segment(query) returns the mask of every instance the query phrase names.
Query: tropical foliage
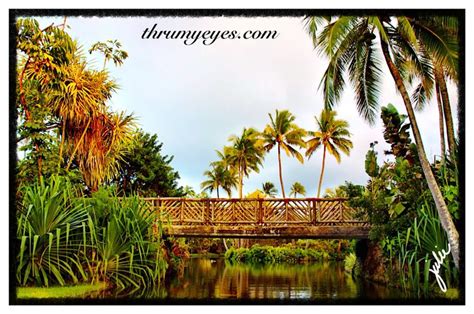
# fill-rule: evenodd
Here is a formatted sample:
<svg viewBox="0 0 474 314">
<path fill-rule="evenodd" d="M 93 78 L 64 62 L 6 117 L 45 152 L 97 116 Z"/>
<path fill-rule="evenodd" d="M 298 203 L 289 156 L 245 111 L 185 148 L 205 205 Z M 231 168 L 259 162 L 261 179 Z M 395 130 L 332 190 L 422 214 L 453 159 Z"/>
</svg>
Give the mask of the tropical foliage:
<svg viewBox="0 0 474 314">
<path fill-rule="evenodd" d="M 344 73 L 347 72 L 355 91 L 357 110 L 370 123 L 374 123 L 379 104 L 378 98 L 383 77 L 381 67 L 382 60 L 387 66 L 396 86 L 397 92 L 401 95 L 411 126 L 416 145 L 418 158 L 426 181 L 435 203 L 443 228 L 447 232 L 455 263 L 459 266 L 459 235 L 432 170 L 426 154 L 414 110 L 415 105 L 422 104 L 431 97 L 433 87 L 432 68 L 436 67 L 438 85 L 443 82 L 444 74 L 448 73 L 457 81 L 459 50 L 457 17 L 429 17 L 397 16 L 393 17 L 382 14 L 377 16 L 306 17 L 306 28 L 317 50 L 330 60 L 320 85 L 323 89 L 324 100 L 327 107 L 331 109 L 339 101 L 345 86 Z M 448 99 L 444 99 L 443 104 L 448 130 L 448 140 L 453 133 Z M 409 89 L 415 81 L 419 83 L 410 96 Z M 378 45 L 383 59 L 378 54 Z M 451 151 L 455 150 L 453 142 Z"/>
<path fill-rule="evenodd" d="M 18 64 L 18 100 L 19 124 L 17 140 L 25 142 L 21 149 L 31 158 L 37 161 L 37 178 L 42 177 L 42 168 L 44 157 L 44 151 L 50 151 L 55 147 L 59 150 L 57 163 L 58 171 L 64 164 L 66 173 L 74 164 L 80 171 L 83 179 L 90 191 L 95 191 L 101 183 L 111 179 L 116 175 L 119 168 L 119 162 L 125 153 L 131 137 L 134 118 L 129 114 L 112 112 L 106 105 L 118 85 L 110 78 L 107 70 L 98 71 L 90 68 L 77 45 L 62 28 L 52 25 L 40 30 L 38 21 L 30 19 L 17 19 L 17 48 L 20 53 L 20 60 Z M 68 157 L 66 164 L 64 156 Z M 56 139 L 53 135 L 56 130 Z"/>
<path fill-rule="evenodd" d="M 53 284 L 64 285 L 68 283 L 89 282 L 105 282 L 121 289 L 136 288 L 145 288 L 162 280 L 168 263 L 162 258 L 160 223 L 154 230 L 156 216 L 146 209 L 144 203 L 136 197 L 121 199 L 102 189 L 90 199 L 84 199 L 71 185 L 67 179 L 53 176 L 49 179 L 25 188 L 21 205 L 18 212 L 18 224 L 17 235 L 20 247 L 16 269 L 17 284 L 24 286 L 31 284 L 46 286 Z"/>
<path fill-rule="evenodd" d="M 136 193 L 149 197 L 157 196 L 166 197 L 179 197 L 185 194 L 182 187 L 179 187 L 177 182 L 180 178 L 179 173 L 172 168 L 171 164 L 174 156 L 162 155 L 163 144 L 158 141 L 156 134 L 150 134 L 138 129 L 134 135 L 126 154 L 123 157 L 117 174 L 111 182 L 117 187 L 120 194 L 129 195 Z"/>
</svg>

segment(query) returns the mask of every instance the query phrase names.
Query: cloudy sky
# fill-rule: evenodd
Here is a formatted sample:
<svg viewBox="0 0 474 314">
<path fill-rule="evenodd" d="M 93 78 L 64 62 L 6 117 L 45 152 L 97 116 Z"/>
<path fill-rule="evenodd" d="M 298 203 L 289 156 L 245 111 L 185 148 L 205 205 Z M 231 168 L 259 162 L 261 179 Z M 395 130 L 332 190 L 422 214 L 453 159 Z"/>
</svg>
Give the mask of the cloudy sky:
<svg viewBox="0 0 474 314">
<path fill-rule="evenodd" d="M 157 133 L 159 140 L 163 142 L 163 153 L 174 156 L 172 166 L 180 172 L 180 185 L 190 185 L 197 191 L 210 162 L 218 159 L 214 150 L 223 148 L 231 134 L 240 134 L 244 127 L 253 127 L 262 130 L 269 121 L 268 113 L 273 113 L 277 109 L 287 109 L 296 116 L 296 123 L 307 130 L 314 130 L 316 126 L 314 118 L 323 109 L 323 97 L 318 85 L 328 62 L 313 50 L 311 39 L 305 34 L 301 18 L 245 18 L 237 17 L 199 18 L 98 18 L 68 17 L 69 32 L 87 51 L 94 42 L 117 38 L 130 55 L 122 67 L 109 66 L 112 75 L 122 87 L 112 99 L 111 106 L 115 109 L 134 113 L 145 132 Z M 379 162 L 387 158 L 382 151 L 388 148 L 383 139 L 380 118 L 374 126 L 369 126 L 358 114 L 355 108 L 355 97 L 349 85 L 337 109 L 339 118 L 348 120 L 354 146 L 349 158 L 344 156 L 338 165 L 332 156 L 327 157 L 323 191 L 348 181 L 364 185 L 368 178 L 364 170 L 364 159 L 370 142 L 378 140 Z M 248 30 L 275 30 L 280 34 L 276 39 L 262 40 L 218 40 L 210 46 L 205 46 L 198 42 L 188 47 L 180 40 L 153 39 L 145 40 L 140 38 L 145 29 L 156 23 L 159 30 L 236 30 L 242 33 Z M 298 181 L 305 186 L 309 196 L 315 195 L 321 167 L 322 151 L 318 151 L 302 165 L 293 158 L 283 157 L 283 176 L 287 192 L 293 182 Z M 434 99 L 424 111 L 418 114 L 419 123 L 429 160 L 439 153 L 438 119 L 436 103 Z M 244 194 L 251 192 L 267 181 L 274 182 L 279 191 L 276 150 L 266 155 L 264 166 L 259 173 L 253 173 L 244 182 Z M 401 98 L 395 91 L 393 80 L 386 74 L 380 100 L 380 105 L 394 104 L 401 112 L 405 112 Z M 94 54 L 89 58 L 97 68 L 102 68 L 103 56 Z M 40 23 L 45 26 L 52 22 L 62 24 L 62 18 L 40 18 Z M 455 90 L 451 88 L 451 100 L 454 105 L 457 100 Z M 385 73 L 389 70 L 383 65 Z"/>
</svg>

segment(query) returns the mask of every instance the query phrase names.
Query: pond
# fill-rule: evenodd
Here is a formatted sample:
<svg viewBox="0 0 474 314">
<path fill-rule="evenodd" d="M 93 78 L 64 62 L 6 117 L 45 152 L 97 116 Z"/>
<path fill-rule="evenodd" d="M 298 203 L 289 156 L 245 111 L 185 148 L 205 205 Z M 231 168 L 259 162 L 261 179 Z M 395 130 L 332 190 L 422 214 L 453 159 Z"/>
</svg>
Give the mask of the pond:
<svg viewBox="0 0 474 314">
<path fill-rule="evenodd" d="M 161 300 L 165 298 L 181 299 L 208 300 L 214 299 L 223 300 L 254 300 L 263 299 L 312 301 L 332 299 L 332 300 L 349 299 L 356 301 L 360 299 L 384 300 L 404 297 L 399 290 L 353 278 L 344 272 L 344 262 L 321 262 L 295 265 L 281 264 L 259 265 L 237 264 L 231 264 L 222 258 L 192 258 L 185 262 L 184 267 L 180 273 L 173 276 L 168 276 L 166 282 L 160 287 L 143 295 L 129 295 L 123 297 L 136 297 Z M 110 293 L 101 297 L 111 298 Z"/>
<path fill-rule="evenodd" d="M 400 291 L 360 280 L 355 280 L 344 272 L 344 262 L 323 262 L 293 265 L 283 264 L 258 265 L 238 264 L 231 264 L 222 259 L 213 259 L 195 258 L 188 261 L 181 276 L 173 278 L 166 284 L 167 296 L 175 298 L 210 299 L 214 298 L 223 299 L 324 299 L 373 298 L 377 299 L 400 298 Z"/>
</svg>

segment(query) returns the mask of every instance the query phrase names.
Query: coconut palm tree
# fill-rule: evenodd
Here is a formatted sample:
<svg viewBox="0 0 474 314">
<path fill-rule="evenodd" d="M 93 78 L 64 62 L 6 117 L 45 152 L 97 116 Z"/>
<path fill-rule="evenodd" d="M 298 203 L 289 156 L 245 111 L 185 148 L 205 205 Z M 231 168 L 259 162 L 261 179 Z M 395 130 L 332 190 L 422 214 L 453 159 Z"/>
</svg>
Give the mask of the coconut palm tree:
<svg viewBox="0 0 474 314">
<path fill-rule="evenodd" d="M 201 188 L 205 191 L 209 191 L 211 193 L 215 190 L 216 190 L 217 196 L 218 199 L 220 197 L 219 192 L 219 187 L 223 187 L 224 175 L 225 169 L 221 166 L 216 166 L 209 170 L 205 171 L 204 174 L 208 179 L 207 180 L 202 182 L 201 184 Z"/>
<path fill-rule="evenodd" d="M 224 172 L 225 174 L 223 178 L 222 187 L 227 193 L 229 198 L 233 197 L 232 196 L 232 190 L 238 186 L 238 172 L 236 168 L 232 166 L 231 161 L 231 156 L 232 148 L 225 145 L 222 151 L 215 150 L 217 154 L 220 159 L 216 161 L 210 163 L 210 166 L 215 167 L 220 167 L 224 168 Z"/>
<path fill-rule="evenodd" d="M 271 182 L 266 182 L 262 184 L 262 190 L 266 195 L 270 197 L 274 197 L 277 195 L 278 191 L 274 184 Z"/>
<path fill-rule="evenodd" d="M 229 136 L 229 140 L 232 144 L 227 150 L 229 163 L 232 167 L 236 168 L 239 180 L 238 186 L 239 198 L 243 198 L 243 178 L 248 176 L 251 171 L 259 172 L 259 166 L 263 165 L 264 153 L 261 141 L 259 138 L 260 135 L 258 131 L 253 128 L 244 128 L 240 136 L 234 135 Z"/>
<path fill-rule="evenodd" d="M 323 147 L 322 167 L 318 186 L 317 197 L 320 197 L 320 192 L 322 184 L 325 168 L 326 152 L 334 156 L 337 162 L 339 163 L 341 159 L 340 151 L 347 155 L 350 155 L 350 150 L 353 146 L 353 145 L 349 138 L 350 134 L 348 130 L 348 122 L 344 120 L 340 120 L 336 119 L 336 112 L 325 108 L 321 113 L 319 119 L 315 117 L 318 128 L 315 132 L 309 132 L 311 138 L 306 142 L 307 145 L 306 155 L 309 159 L 318 148 Z"/>
<path fill-rule="evenodd" d="M 433 198 L 443 227 L 447 233 L 455 265 L 459 267 L 459 236 L 440 189 L 436 181 L 426 154 L 414 110 L 413 104 L 407 89 L 407 76 L 401 61 L 409 59 L 412 65 L 418 68 L 417 73 L 427 72 L 429 63 L 422 59 L 419 53 L 420 43 L 417 39 L 413 18 L 404 16 L 393 17 L 383 15 L 379 16 L 370 16 L 306 17 L 306 28 L 311 37 L 316 48 L 329 59 L 329 64 L 321 82 L 326 106 L 331 108 L 339 101 L 345 86 L 344 72 L 348 72 L 350 80 L 355 88 L 358 112 L 371 123 L 373 123 L 379 106 L 378 98 L 382 81 L 381 61 L 377 54 L 378 44 L 384 60 L 395 83 L 398 92 L 401 96 L 410 121 L 424 175 Z M 440 22 L 439 29 L 424 33 L 425 39 L 422 43 L 422 47 L 431 55 L 444 64 L 456 64 L 458 59 L 457 52 L 457 43 L 445 39 L 446 29 Z M 425 93 L 431 93 L 430 80 L 421 80 Z M 317 30 L 323 25 L 321 32 Z"/>
<path fill-rule="evenodd" d="M 280 111 L 276 110 L 274 118 L 270 113 L 270 123 L 265 128 L 262 135 L 265 151 L 269 152 L 273 147 L 277 147 L 278 154 L 279 176 L 283 198 L 285 198 L 285 192 L 282 173 L 281 156 L 281 148 L 285 151 L 287 155 L 295 158 L 302 163 L 304 162 L 303 156 L 298 152 L 297 148 L 305 148 L 305 143 L 303 139 L 306 134 L 305 130 L 299 127 L 294 123 L 295 117 L 287 110 Z"/>
<path fill-rule="evenodd" d="M 304 186 L 299 182 L 295 182 L 291 187 L 290 196 L 292 195 L 296 198 L 298 194 L 305 196 L 306 194 L 306 190 Z"/>
<path fill-rule="evenodd" d="M 438 103 L 441 147 L 442 155 L 445 151 L 444 136 L 444 122 L 446 125 L 446 132 L 449 151 L 451 155 L 455 152 L 455 136 L 454 127 L 450 103 L 446 80 L 449 79 L 457 83 L 458 81 L 458 51 L 459 47 L 458 28 L 458 21 L 457 17 L 451 17 L 435 16 L 429 17 L 423 17 L 411 18 L 410 21 L 417 39 L 421 48 L 419 52 L 427 59 L 431 61 L 433 74 L 435 81 L 435 91 Z M 421 109 L 424 107 L 415 103 L 416 109 Z"/>
</svg>

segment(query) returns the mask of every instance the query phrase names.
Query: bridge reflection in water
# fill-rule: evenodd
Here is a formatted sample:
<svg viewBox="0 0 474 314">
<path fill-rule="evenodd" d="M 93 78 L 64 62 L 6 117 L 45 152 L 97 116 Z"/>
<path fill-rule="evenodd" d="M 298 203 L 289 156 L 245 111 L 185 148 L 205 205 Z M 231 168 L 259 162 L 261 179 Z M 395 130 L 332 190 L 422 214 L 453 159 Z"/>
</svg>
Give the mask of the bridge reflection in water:
<svg viewBox="0 0 474 314">
<path fill-rule="evenodd" d="M 285 264 L 257 265 L 238 264 L 233 265 L 226 262 L 221 258 L 213 259 L 196 258 L 188 261 L 183 273 L 179 278 L 175 278 L 165 286 L 166 296 L 171 298 L 210 299 L 320 299 L 351 299 L 361 297 L 380 299 L 392 298 L 401 296 L 400 292 L 395 289 L 362 281 L 344 273 L 344 267 L 342 262 L 322 262 L 295 265 Z"/>
<path fill-rule="evenodd" d="M 360 215 L 357 210 L 347 205 L 347 198 L 293 198 L 281 199 L 276 198 L 258 199 L 212 199 L 158 198 L 144 198 L 150 210 L 156 211 L 160 218 L 171 222 L 171 226 L 167 228 L 166 232 L 178 237 L 265 238 L 367 238 L 370 225 Z"/>
</svg>

